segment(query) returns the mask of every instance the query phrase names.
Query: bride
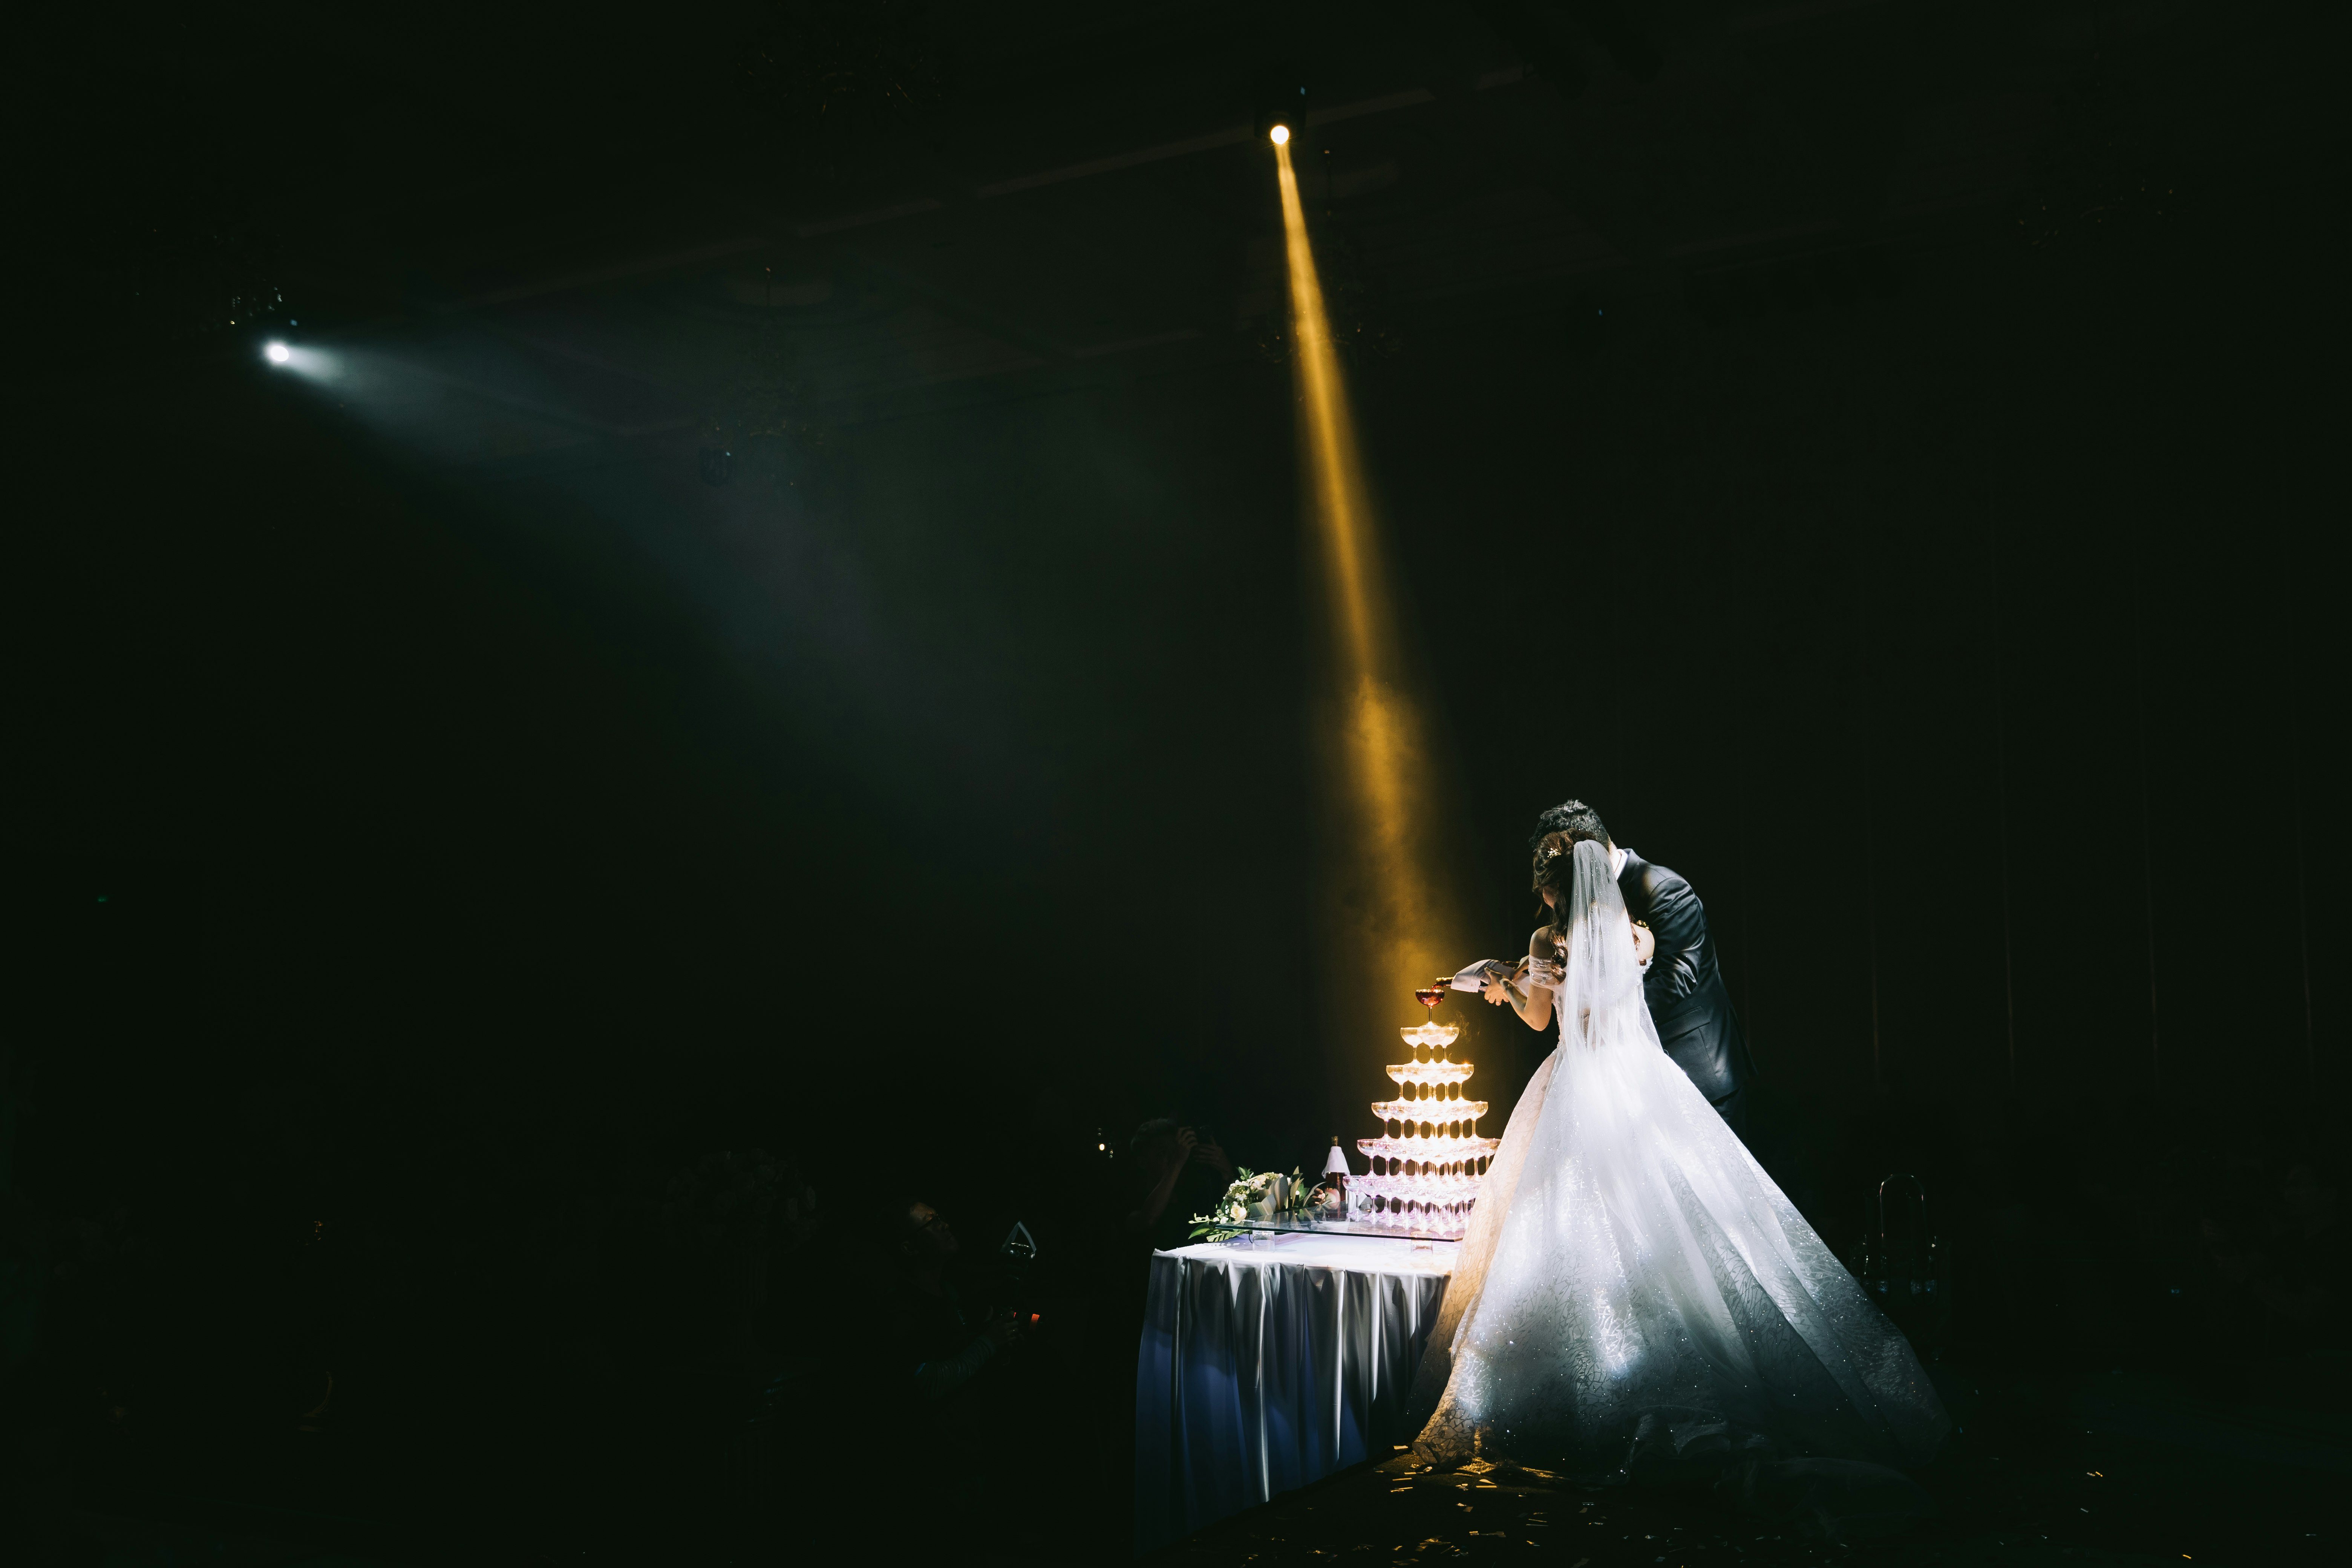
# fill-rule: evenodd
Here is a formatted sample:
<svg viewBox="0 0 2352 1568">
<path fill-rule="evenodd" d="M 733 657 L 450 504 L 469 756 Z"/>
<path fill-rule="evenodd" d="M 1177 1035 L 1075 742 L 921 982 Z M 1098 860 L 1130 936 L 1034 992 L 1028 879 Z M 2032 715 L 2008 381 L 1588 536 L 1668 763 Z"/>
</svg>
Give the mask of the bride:
<svg viewBox="0 0 2352 1568">
<path fill-rule="evenodd" d="M 1912 1350 L 1664 1050 L 1643 1001 L 1636 939 L 1602 844 L 1552 834 L 1538 847 L 1535 881 L 1554 916 L 1537 941 L 1529 982 L 1551 992 L 1560 1045 L 1528 1084 L 1492 1161 L 1413 1390 L 1412 1415 L 1429 1414 L 1414 1450 L 1429 1461 L 1460 1461 L 1481 1452 L 1592 1475 L 1739 1451 L 1918 1463 L 1932 1454 L 1950 1423 Z"/>
</svg>

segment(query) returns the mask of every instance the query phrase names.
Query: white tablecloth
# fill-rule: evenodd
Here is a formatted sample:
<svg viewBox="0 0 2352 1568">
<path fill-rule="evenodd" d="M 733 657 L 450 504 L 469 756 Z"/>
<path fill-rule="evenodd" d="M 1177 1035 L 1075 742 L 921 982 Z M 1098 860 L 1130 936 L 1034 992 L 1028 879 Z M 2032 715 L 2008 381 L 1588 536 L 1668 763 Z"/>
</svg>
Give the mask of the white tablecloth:
<svg viewBox="0 0 2352 1568">
<path fill-rule="evenodd" d="M 1422 1248 L 1403 1238 L 1276 1235 L 1247 1246 L 1204 1244 L 1154 1255 L 1138 1373 L 1136 1550 L 1146 1552 L 1206 1524 L 1370 1458 L 1383 1458 L 1412 1436 L 1402 1429 L 1402 1407 L 1459 1247 L 1442 1241 Z"/>
</svg>

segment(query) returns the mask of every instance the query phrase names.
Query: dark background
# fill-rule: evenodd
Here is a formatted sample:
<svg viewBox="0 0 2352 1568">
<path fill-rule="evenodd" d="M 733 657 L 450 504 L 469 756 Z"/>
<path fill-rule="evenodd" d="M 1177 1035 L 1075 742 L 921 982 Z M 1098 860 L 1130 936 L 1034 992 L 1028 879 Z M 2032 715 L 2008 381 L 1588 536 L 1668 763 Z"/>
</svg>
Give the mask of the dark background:
<svg viewBox="0 0 2352 1568">
<path fill-rule="evenodd" d="M 677 1303 L 704 1289 L 676 1176 L 715 1152 L 764 1149 L 818 1205 L 776 1232 L 779 1361 L 814 1358 L 858 1288 L 840 1273 L 876 1205 L 929 1194 L 983 1253 L 1017 1215 L 1075 1261 L 1126 1197 L 1124 1134 L 1148 1114 L 1213 1123 L 1244 1164 L 1312 1167 L 1332 1134 L 1366 1135 L 1385 1047 L 1365 1041 L 1358 1082 L 1326 1082 L 1310 964 L 1306 613 L 1273 174 L 1251 123 L 1299 81 L 1334 118 L 1298 142 L 1391 553 L 1460 807 L 1454 839 L 1493 954 L 1525 936 L 1521 836 L 1538 808 L 1574 793 L 1703 895 L 1762 1072 L 1757 1151 L 1842 1250 L 1888 1170 L 1922 1174 L 1960 1282 L 1954 1340 L 1985 1359 L 2168 1352 L 2199 1311 L 2306 1337 L 2340 1314 L 2271 1240 L 2284 1190 L 2332 1193 L 2341 1174 L 2343 878 L 2341 17 L 2315 5 L 1711 5 L 1003 8 L 714 6 L 660 17 L 408 12 L 365 25 L 241 14 L 36 37 L 15 70 L 34 276 L 9 426 L 6 1035 L 16 1415 L 37 1468 L 131 1427 L 160 1453 L 218 1429 L 280 1433 L 331 1369 L 339 1440 L 553 1445 L 569 1412 L 717 1352 Z M 1503 1105 L 1545 1047 L 1459 1014 Z M 1115 1345 L 1094 1275 L 1070 1261 L 1057 1289 Z M 1234 128 L 1224 145 L 1022 184 Z M 266 366 L 269 336 L 304 346 L 340 380 Z"/>
</svg>

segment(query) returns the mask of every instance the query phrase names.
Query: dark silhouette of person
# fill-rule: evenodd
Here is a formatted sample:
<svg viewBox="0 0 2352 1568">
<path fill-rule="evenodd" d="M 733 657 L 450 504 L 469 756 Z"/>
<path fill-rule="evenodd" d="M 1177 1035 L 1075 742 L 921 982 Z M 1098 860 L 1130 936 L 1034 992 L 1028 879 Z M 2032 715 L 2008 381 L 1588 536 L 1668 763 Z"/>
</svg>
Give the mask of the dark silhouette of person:
<svg viewBox="0 0 2352 1568">
<path fill-rule="evenodd" d="M 1166 1251 L 1189 1244 L 1192 1215 L 1207 1211 L 1234 1179 L 1234 1165 L 1216 1141 L 1203 1141 L 1197 1130 L 1168 1119 L 1157 1119 L 1141 1123 L 1131 1139 L 1130 1149 L 1139 1187 L 1136 1206 L 1126 1215 L 1122 1229 L 1135 1242 L 1149 1244 L 1149 1251 Z"/>
<path fill-rule="evenodd" d="M 946 1217 L 929 1203 L 912 1200 L 899 1211 L 898 1252 L 902 1266 L 901 1288 L 897 1294 L 893 1338 L 894 1380 L 901 1393 L 919 1406 L 937 1407 L 957 1399 L 999 1353 L 1018 1342 L 1018 1328 L 1013 1313 L 1005 1310 L 976 1322 L 961 1302 L 951 1270 L 961 1246 Z"/>
</svg>

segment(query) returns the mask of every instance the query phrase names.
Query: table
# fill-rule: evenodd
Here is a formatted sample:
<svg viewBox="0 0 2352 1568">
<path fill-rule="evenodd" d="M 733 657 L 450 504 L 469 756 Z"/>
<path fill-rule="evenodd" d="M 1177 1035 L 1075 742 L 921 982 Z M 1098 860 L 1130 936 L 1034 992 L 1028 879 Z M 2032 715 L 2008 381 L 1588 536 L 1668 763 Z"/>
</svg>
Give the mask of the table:
<svg viewBox="0 0 2352 1568">
<path fill-rule="evenodd" d="M 1208 1243 L 1154 1254 L 1138 1368 L 1136 1548 L 1145 1552 L 1211 1522 L 1408 1442 L 1402 1409 L 1459 1248 L 1456 1243 L 1388 1238 L 1279 1234 L 1238 1244 Z"/>
</svg>

